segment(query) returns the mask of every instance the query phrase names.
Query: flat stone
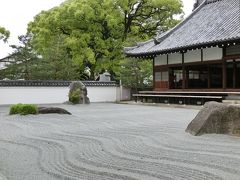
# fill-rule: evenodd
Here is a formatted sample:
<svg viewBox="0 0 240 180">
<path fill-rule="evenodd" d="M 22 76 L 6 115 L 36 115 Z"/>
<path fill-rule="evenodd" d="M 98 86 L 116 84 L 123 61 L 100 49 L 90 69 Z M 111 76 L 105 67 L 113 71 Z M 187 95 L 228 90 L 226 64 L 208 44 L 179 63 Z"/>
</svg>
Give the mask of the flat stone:
<svg viewBox="0 0 240 180">
<path fill-rule="evenodd" d="M 62 108 L 56 107 L 38 107 L 38 113 L 41 114 L 50 114 L 54 113 L 61 114 L 67 114 L 71 115 L 71 113 L 66 110 Z"/>
<path fill-rule="evenodd" d="M 214 102 L 207 102 L 197 115 L 191 122 L 188 126 L 186 130 L 186 132 L 188 132 L 193 135 L 197 136 L 198 135 L 215 133 L 216 134 L 222 134 L 239 135 L 240 133 L 240 106 L 234 105 L 225 104 Z"/>
</svg>

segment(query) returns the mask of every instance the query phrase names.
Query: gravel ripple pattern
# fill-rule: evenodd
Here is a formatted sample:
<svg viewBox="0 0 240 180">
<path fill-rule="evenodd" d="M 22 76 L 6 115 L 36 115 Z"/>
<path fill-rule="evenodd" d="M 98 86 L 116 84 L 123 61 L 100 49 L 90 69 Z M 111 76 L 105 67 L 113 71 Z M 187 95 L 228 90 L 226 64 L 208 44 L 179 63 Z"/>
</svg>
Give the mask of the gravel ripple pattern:
<svg viewBox="0 0 240 180">
<path fill-rule="evenodd" d="M 66 105 L 58 105 L 59 107 L 64 108 L 73 114 L 72 116 L 51 114 L 46 115 L 14 116 L 8 116 L 9 107 L 4 106 L 0 107 L 0 180 L 53 180 L 57 179 L 70 180 L 111 180 L 115 179 L 132 180 L 154 180 L 158 179 L 167 180 L 240 180 L 240 138 L 223 135 L 204 135 L 199 137 L 195 137 L 185 133 L 185 129 L 190 121 L 196 116 L 198 110 L 179 108 L 113 104 L 107 103 L 94 103 L 90 105 L 78 105 L 74 106 Z"/>
</svg>

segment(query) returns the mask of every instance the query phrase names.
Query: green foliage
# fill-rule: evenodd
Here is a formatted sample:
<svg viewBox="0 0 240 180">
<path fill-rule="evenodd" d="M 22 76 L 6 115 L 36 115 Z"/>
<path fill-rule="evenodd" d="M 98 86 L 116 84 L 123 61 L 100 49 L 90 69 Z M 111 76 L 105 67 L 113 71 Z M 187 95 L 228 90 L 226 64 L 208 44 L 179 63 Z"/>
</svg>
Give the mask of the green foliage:
<svg viewBox="0 0 240 180">
<path fill-rule="evenodd" d="M 20 114 L 21 110 L 22 104 L 15 104 L 17 105 L 12 105 L 10 108 L 10 113 L 9 114 L 11 115 L 16 114 Z"/>
<path fill-rule="evenodd" d="M 21 109 L 21 114 L 20 112 L 21 115 L 36 114 L 38 113 L 37 106 L 35 105 L 34 105 L 27 104 L 23 105 Z"/>
<path fill-rule="evenodd" d="M 17 46 L 15 45 L 10 46 L 14 49 L 14 51 L 11 56 L 11 59 L 7 65 L 7 68 L 0 70 L 0 80 L 5 78 L 13 80 L 21 79 L 28 80 L 70 80 L 79 79 L 79 76 L 76 75 L 78 69 L 72 65 L 71 60 L 65 52 L 61 51 L 61 41 L 55 42 L 55 46 L 52 46 L 52 48 L 47 50 L 48 56 L 39 56 L 37 52 L 32 48 L 31 40 L 31 36 L 28 34 L 24 36 L 19 36 L 20 45 Z"/>
<path fill-rule="evenodd" d="M 2 41 L 6 42 L 10 35 L 10 32 L 3 27 L 0 26 L 0 40 L 4 40 Z"/>
<path fill-rule="evenodd" d="M 40 77 L 45 74 L 45 78 L 43 79 L 62 80 L 70 80 L 79 79 L 78 70 L 79 68 L 72 63 L 70 55 L 67 53 L 67 49 L 66 49 L 61 36 L 59 36 L 52 40 L 51 48 L 45 49 L 46 50 L 42 53 L 42 57 L 41 60 L 35 68 L 37 70 L 33 72 L 42 72 L 41 74 L 37 73 L 39 74 L 34 75 L 35 79 L 37 78 L 36 76 Z"/>
<path fill-rule="evenodd" d="M 71 103 L 76 104 L 79 102 L 80 98 L 80 88 L 78 88 L 70 92 L 69 93 L 69 102 L 73 102 Z"/>
<path fill-rule="evenodd" d="M 63 43 L 55 53 L 61 51 L 64 52 L 59 55 L 63 60 L 63 56 L 67 54 L 74 66 L 83 71 L 86 66 L 90 66 L 93 72 L 95 67 L 96 62 L 105 59 L 115 59 L 115 51 L 119 52 L 122 48 L 121 37 L 121 33 L 118 29 L 121 24 L 118 20 L 121 14 L 115 8 L 111 1 L 93 0 L 86 1 L 72 0 L 66 2 L 60 6 L 49 11 L 43 12 L 36 16 L 33 22 L 30 23 L 28 29 L 30 33 L 34 34 L 32 43 L 37 51 L 45 57 L 53 57 L 49 51 L 50 50 L 55 49 L 56 43 L 55 44 L 57 38 Z M 92 74 L 93 78 L 94 74 Z"/>
<path fill-rule="evenodd" d="M 182 2 L 179 0 L 96 0 L 68 0 L 59 6 L 48 11 L 43 11 L 35 17 L 33 22 L 29 23 L 28 28 L 28 32 L 33 35 L 32 43 L 37 52 L 42 55 L 45 60 L 49 61 L 49 65 L 54 69 L 53 79 L 60 78 L 59 75 L 63 72 L 60 71 L 61 63 L 70 62 L 69 69 L 74 69 L 74 71 L 67 71 L 77 73 L 81 78 L 81 72 L 87 67 L 91 67 L 91 79 L 94 79 L 95 74 L 99 73 L 103 69 L 107 69 L 115 73 L 121 59 L 123 59 L 122 47 L 128 43 L 132 43 L 138 41 L 142 41 L 155 35 L 157 31 L 165 31 L 180 21 L 174 19 L 174 15 L 182 13 Z"/>
<path fill-rule="evenodd" d="M 179 22 L 174 19 L 174 15 L 179 15 L 183 12 L 182 9 L 183 5 L 181 0 L 125 0 L 121 1 L 119 0 L 118 3 L 124 16 L 123 24 L 124 22 L 123 40 L 127 40 L 128 37 L 132 38 L 141 37 L 139 38 L 144 39 L 155 36 L 158 31 L 165 31 L 174 26 Z"/>
<path fill-rule="evenodd" d="M 29 39 L 31 39 L 31 36 L 27 35 L 23 36 L 19 36 L 18 38 L 20 43 L 20 45 L 14 45 L 10 46 L 14 49 L 14 51 L 11 56 L 10 60 L 8 63 L 7 68 L 2 70 L 0 73 L 0 75 L 1 79 L 5 78 L 12 79 L 24 79 L 28 80 L 32 79 L 31 73 L 35 62 L 39 59 L 37 56 L 36 52 L 34 51 L 32 47 L 29 43 Z"/>
<path fill-rule="evenodd" d="M 150 62 L 145 64 L 141 62 L 137 65 L 129 64 L 128 60 L 124 57 L 122 50 L 124 46 L 129 46 L 133 45 L 137 42 L 152 38 L 158 31 L 163 32 L 177 24 L 180 21 L 174 18 L 182 13 L 182 4 L 181 0 L 67 0 L 59 6 L 51 9 L 47 11 L 43 11 L 36 16 L 33 21 L 29 23 L 27 36 L 20 38 L 23 46 L 14 46 L 14 61 L 5 69 L 0 72 L 0 78 L 18 79 L 49 80 L 47 79 L 60 80 L 94 80 L 96 75 L 104 70 L 107 70 L 116 76 L 120 77 L 124 83 L 128 85 L 132 84 L 136 87 L 147 84 L 152 67 L 149 66 Z M 132 70 L 127 68 L 134 66 L 141 66 L 140 70 L 136 73 L 136 69 Z M 90 77 L 85 74 L 86 67 L 90 68 Z M 137 74 L 137 77 L 128 76 L 133 73 Z"/>
<path fill-rule="evenodd" d="M 37 107 L 36 105 L 26 104 L 15 104 L 17 105 L 12 105 L 10 108 L 10 113 L 9 113 L 10 115 L 17 114 L 25 115 L 32 114 L 37 114 L 38 112 Z"/>
<path fill-rule="evenodd" d="M 122 83 L 124 86 L 136 89 L 141 89 L 148 88 L 152 87 L 152 83 L 153 79 L 152 74 L 152 61 L 150 60 L 142 60 L 130 58 L 131 59 L 125 59 L 121 61 L 120 69 L 117 75 L 118 75 L 122 82 Z"/>
</svg>

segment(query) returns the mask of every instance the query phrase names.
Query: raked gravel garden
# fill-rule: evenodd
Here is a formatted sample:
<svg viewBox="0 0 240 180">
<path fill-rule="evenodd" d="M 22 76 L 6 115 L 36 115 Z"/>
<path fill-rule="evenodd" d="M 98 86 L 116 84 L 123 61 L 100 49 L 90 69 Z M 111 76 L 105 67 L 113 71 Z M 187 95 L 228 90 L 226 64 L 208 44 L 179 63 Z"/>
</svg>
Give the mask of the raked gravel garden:
<svg viewBox="0 0 240 180">
<path fill-rule="evenodd" d="M 93 103 L 89 105 L 58 105 L 56 106 L 67 109 L 73 115 L 45 114 L 23 116 L 19 115 L 15 115 L 9 116 L 9 106 L 0 106 L 0 180 L 42 180 L 65 179 L 81 179 L 96 180 L 119 179 L 131 180 L 136 179 L 148 180 L 155 179 L 168 179 L 229 180 L 240 180 L 240 138 L 226 135 L 222 135 L 210 134 L 196 137 L 184 132 L 190 121 L 196 116 L 198 110 L 183 108 L 161 107 L 104 103 Z"/>
</svg>

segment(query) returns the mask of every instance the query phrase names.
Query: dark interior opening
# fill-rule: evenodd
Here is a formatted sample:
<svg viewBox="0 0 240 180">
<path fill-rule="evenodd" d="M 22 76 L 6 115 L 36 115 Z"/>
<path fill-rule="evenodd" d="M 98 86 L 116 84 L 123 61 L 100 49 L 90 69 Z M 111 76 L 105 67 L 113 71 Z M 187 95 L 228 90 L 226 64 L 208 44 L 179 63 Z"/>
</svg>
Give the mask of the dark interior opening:
<svg viewBox="0 0 240 180">
<path fill-rule="evenodd" d="M 226 66 L 227 70 L 226 68 L 227 74 L 227 88 L 234 88 L 234 63 L 232 60 L 231 62 L 227 62 L 227 68 Z"/>
<path fill-rule="evenodd" d="M 240 62 L 236 62 L 236 88 L 240 88 Z"/>
<path fill-rule="evenodd" d="M 223 86 L 223 73 L 222 64 L 213 64 L 215 65 L 211 65 L 210 68 L 210 77 L 211 81 L 210 86 L 212 88 L 222 88 Z"/>
<path fill-rule="evenodd" d="M 207 66 L 191 66 L 187 68 L 187 82 L 188 88 L 192 89 L 199 88 L 207 88 L 208 86 L 208 70 Z"/>
<path fill-rule="evenodd" d="M 182 67 L 174 67 L 176 68 L 171 68 L 169 71 L 169 85 L 170 89 L 181 89 L 183 84 L 182 81 L 183 83 L 183 72 Z"/>
<path fill-rule="evenodd" d="M 191 89 L 198 89 L 217 88 L 222 88 L 223 86 L 223 68 L 222 64 L 213 64 L 209 65 L 205 64 L 207 65 L 199 65 L 185 66 L 186 80 L 186 88 Z M 169 74 L 170 89 L 181 89 L 183 85 L 183 72 L 182 67 L 175 67 L 170 69 Z M 228 67 L 227 65 L 227 76 L 229 79 L 227 80 L 228 84 L 228 87 L 233 86 L 232 77 L 233 77 L 232 72 L 232 68 L 230 64 Z M 240 65 L 239 63 L 237 71 L 238 75 L 240 75 Z M 240 86 L 240 78 L 238 78 L 238 86 Z"/>
</svg>

